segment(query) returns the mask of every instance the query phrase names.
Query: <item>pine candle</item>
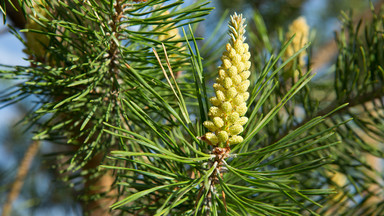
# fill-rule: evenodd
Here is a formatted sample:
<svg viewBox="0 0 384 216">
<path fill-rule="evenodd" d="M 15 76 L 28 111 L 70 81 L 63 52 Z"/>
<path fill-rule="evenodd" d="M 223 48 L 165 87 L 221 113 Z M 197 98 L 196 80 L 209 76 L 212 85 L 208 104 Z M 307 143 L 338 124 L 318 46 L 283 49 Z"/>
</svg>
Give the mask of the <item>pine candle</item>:
<svg viewBox="0 0 384 216">
<path fill-rule="evenodd" d="M 289 30 L 286 34 L 286 39 L 289 40 L 294 34 L 295 36 L 292 41 L 288 46 L 283 56 L 283 60 L 285 61 L 288 59 L 301 49 L 307 42 L 308 44 L 309 32 L 309 27 L 304 17 L 301 16 L 293 21 L 291 25 L 289 26 Z M 297 57 L 297 63 L 299 67 L 303 70 L 306 63 L 305 58 L 307 54 L 305 50 L 303 50 Z M 284 74 L 286 78 L 291 77 L 294 70 L 295 72 L 295 77 L 297 77 L 298 73 L 293 67 L 292 69 L 293 63 L 292 61 L 288 63 L 286 67 L 291 70 Z"/>
<path fill-rule="evenodd" d="M 250 83 L 248 79 L 250 75 L 250 70 L 251 62 L 249 61 L 250 55 L 248 43 L 244 43 L 245 25 L 244 26 L 245 19 L 242 18 L 242 14 L 238 15 L 235 13 L 231 18 L 229 24 L 229 32 L 230 38 L 229 43 L 226 44 L 226 50 L 221 57 L 222 63 L 218 70 L 218 76 L 213 86 L 215 90 L 215 97 L 210 98 L 212 105 L 209 110 L 208 116 L 210 117 L 211 121 L 206 121 L 202 124 L 211 132 L 206 133 L 205 137 L 209 144 L 222 147 L 228 147 L 231 145 L 238 144 L 243 141 L 243 137 L 239 134 L 243 132 L 243 125 L 247 124 L 248 118 L 243 116 L 247 113 L 246 101 L 248 100 L 249 96 L 248 90 Z"/>
</svg>

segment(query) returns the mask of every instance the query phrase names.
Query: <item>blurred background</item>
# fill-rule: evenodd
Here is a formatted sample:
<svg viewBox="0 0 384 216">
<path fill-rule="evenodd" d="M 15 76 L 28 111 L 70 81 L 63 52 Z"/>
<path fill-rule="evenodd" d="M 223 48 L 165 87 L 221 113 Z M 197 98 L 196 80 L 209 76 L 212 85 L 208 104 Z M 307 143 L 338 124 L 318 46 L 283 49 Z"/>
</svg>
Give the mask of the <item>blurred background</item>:
<svg viewBox="0 0 384 216">
<path fill-rule="evenodd" d="M 214 0 L 208 5 L 217 8 L 198 26 L 196 34 L 205 38 L 210 37 L 222 16 L 226 11 L 230 14 L 234 12 L 243 13 L 248 20 L 252 20 L 253 14 L 257 11 L 261 14 L 271 35 L 276 34 L 278 28 L 285 29 L 295 19 L 300 16 L 304 16 L 311 29 L 313 37 L 312 46 L 312 53 L 316 60 L 314 67 L 320 72 L 329 65 L 336 51 L 336 47 L 333 42 L 334 32 L 339 30 L 340 26 L 339 20 L 341 11 L 353 11 L 354 17 L 363 17 L 370 13 L 369 5 L 370 1 L 366 0 Z M 12 215 L 82 215 L 80 205 L 73 200 L 77 195 L 68 187 L 56 180 L 54 172 L 50 171 L 50 165 L 43 162 L 47 154 L 55 150 L 53 146 L 48 143 L 42 143 L 29 171 L 20 194 L 14 203 Z M 6 199 L 8 190 L 15 179 L 18 166 L 23 157 L 26 150 L 31 144 L 32 131 L 28 130 L 28 125 L 19 124 L 33 104 L 34 98 L 29 97 L 19 103 L 0 108 L 0 210 Z M 27 56 L 23 51 L 23 44 L 8 31 L 13 27 L 18 31 L 24 26 L 25 20 L 16 12 L 12 12 L 4 25 L 2 17 L 0 17 L 0 69 L 6 69 L 5 65 L 17 65 L 28 66 Z M 0 93 L 15 84 L 0 80 Z M 227 34 L 226 20 L 219 30 L 219 35 Z M 378 6 L 383 1 L 371 1 Z"/>
</svg>

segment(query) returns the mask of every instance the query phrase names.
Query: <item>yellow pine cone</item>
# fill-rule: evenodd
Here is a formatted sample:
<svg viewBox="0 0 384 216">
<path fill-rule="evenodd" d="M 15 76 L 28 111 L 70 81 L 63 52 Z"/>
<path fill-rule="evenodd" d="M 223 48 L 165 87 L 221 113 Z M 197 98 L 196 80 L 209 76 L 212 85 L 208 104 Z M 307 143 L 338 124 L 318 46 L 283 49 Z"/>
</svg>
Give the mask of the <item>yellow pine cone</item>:
<svg viewBox="0 0 384 216">
<path fill-rule="evenodd" d="M 309 31 L 309 27 L 304 17 L 301 16 L 292 22 L 293 23 L 289 26 L 289 30 L 286 35 L 286 40 L 290 39 L 294 34 L 295 36 L 291 43 L 287 48 L 283 56 L 284 61 L 291 57 L 293 55 L 303 47 L 307 42 L 308 44 Z M 304 51 L 302 51 L 297 57 L 297 63 L 300 68 L 304 69 L 305 63 L 305 56 L 308 54 Z M 292 68 L 293 64 L 291 60 L 286 67 L 290 69 L 288 70 L 288 74 L 284 74 L 286 78 L 291 77 L 293 72 L 296 71 Z"/>
<path fill-rule="evenodd" d="M 245 39 L 244 35 L 245 31 L 244 19 L 243 19 L 241 14 L 239 15 L 235 14 L 231 18 L 229 25 L 230 41 L 226 45 L 226 50 L 221 58 L 222 62 L 221 66 L 218 69 L 218 75 L 216 82 L 213 86 L 214 87 L 216 96 L 209 99 L 213 105 L 209 110 L 208 116 L 210 117 L 211 121 L 206 121 L 202 124 L 210 131 L 212 131 L 205 134 L 205 138 L 213 145 L 227 146 L 237 144 L 243 142 L 243 137 L 239 135 L 243 130 L 243 125 L 245 125 L 249 118 L 243 117 L 247 111 L 246 101 L 248 100 L 249 96 L 248 89 L 250 85 L 249 77 L 251 64 L 249 60 L 250 56 L 249 47 L 247 43 L 244 43 Z"/>
</svg>

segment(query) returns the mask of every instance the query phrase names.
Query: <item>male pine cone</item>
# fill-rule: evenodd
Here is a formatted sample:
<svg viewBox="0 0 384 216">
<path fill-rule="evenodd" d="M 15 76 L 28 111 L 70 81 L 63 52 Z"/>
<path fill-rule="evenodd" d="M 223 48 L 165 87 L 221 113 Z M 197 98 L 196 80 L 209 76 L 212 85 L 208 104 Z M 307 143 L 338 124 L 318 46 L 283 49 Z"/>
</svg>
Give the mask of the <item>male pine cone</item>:
<svg viewBox="0 0 384 216">
<path fill-rule="evenodd" d="M 247 111 L 246 101 L 248 100 L 249 96 L 248 89 L 250 82 L 248 79 L 250 75 L 250 71 L 249 71 L 251 64 L 249 60 L 250 56 L 248 43 L 244 43 L 245 25 L 244 26 L 245 19 L 242 18 L 242 14 L 238 15 L 235 13 L 231 18 L 229 25 L 229 32 L 230 38 L 229 43 L 226 44 L 226 50 L 221 58 L 222 64 L 218 69 L 218 76 L 213 86 L 214 87 L 216 96 L 209 99 L 213 106 L 210 107 L 208 115 L 211 120 L 203 123 L 206 128 L 212 132 L 205 133 L 205 137 L 211 145 L 218 145 L 221 147 L 228 147 L 242 142 L 243 138 L 240 134 L 243 130 L 243 125 L 247 124 L 248 118 L 244 116 Z"/>
<path fill-rule="evenodd" d="M 289 31 L 286 34 L 286 40 L 289 40 L 294 34 L 295 36 L 292 41 L 288 46 L 282 58 L 285 62 L 287 60 L 302 48 L 307 42 L 308 44 L 309 34 L 309 26 L 308 26 L 305 18 L 304 17 L 300 17 L 296 19 L 295 19 L 289 27 Z M 286 68 L 288 69 L 284 74 L 284 78 L 286 79 L 293 76 L 297 77 L 299 73 L 300 72 L 295 69 L 297 68 L 292 68 L 293 66 L 293 61 L 291 61 L 287 64 Z M 303 69 L 304 71 L 306 62 L 305 63 L 305 58 L 307 55 L 306 51 L 304 49 L 297 57 L 297 64 L 302 71 Z"/>
</svg>

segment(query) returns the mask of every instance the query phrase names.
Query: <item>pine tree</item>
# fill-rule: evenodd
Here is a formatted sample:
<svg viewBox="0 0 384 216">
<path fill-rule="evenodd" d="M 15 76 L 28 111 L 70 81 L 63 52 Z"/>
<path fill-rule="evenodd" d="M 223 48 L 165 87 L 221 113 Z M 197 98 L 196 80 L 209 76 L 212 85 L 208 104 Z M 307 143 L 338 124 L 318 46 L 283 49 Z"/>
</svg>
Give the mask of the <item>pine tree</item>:
<svg viewBox="0 0 384 216">
<path fill-rule="evenodd" d="M 324 81 L 312 80 L 309 30 L 303 18 L 296 20 L 286 32 L 276 39 L 269 35 L 261 16 L 256 11 L 252 22 L 236 12 L 229 18 L 228 29 L 220 60 L 215 54 L 202 56 L 199 47 L 205 41 L 194 36 L 194 27 L 214 8 L 209 8 L 204 0 L 185 6 L 182 1 L 168 2 L 164 0 L 64 1 L 26 0 L 19 3 L 26 17 L 25 40 L 16 30 L 12 31 L 25 45 L 30 63 L 28 67 L 17 66 L 1 71 L 1 79 L 23 79 L 2 96 L 2 103 L 6 106 L 33 95 L 37 101 L 24 120 L 34 134 L 33 138 L 34 148 L 44 141 L 62 145 L 61 149 L 47 158 L 62 180 L 79 192 L 84 214 L 93 215 L 378 215 L 384 214 L 382 182 L 383 176 L 370 158 L 383 158 L 382 135 L 383 46 L 381 13 L 375 14 L 370 24 L 354 26 L 351 16 L 344 14 L 344 28 L 337 38 L 339 53 L 332 72 L 333 84 L 326 75 Z M 220 67 L 209 72 L 208 67 L 212 62 Z M 248 23 L 252 27 L 256 32 L 246 31 Z"/>
</svg>

